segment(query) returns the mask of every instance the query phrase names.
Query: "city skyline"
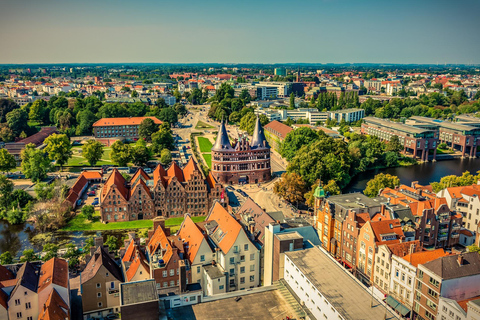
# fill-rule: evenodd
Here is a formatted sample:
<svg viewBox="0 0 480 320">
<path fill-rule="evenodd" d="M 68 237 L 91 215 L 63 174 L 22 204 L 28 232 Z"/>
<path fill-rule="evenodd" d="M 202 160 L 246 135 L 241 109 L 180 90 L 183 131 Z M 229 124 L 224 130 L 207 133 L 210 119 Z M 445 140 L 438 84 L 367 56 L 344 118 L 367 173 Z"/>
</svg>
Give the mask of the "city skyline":
<svg viewBox="0 0 480 320">
<path fill-rule="evenodd" d="M 409 1 L 384 3 L 379 1 L 358 2 L 350 1 L 306 1 L 298 4 L 284 1 L 256 3 L 250 0 L 234 4 L 214 0 L 200 3 L 188 1 L 181 7 L 173 3 L 148 1 L 127 2 L 123 1 L 104 1 L 100 4 L 91 1 L 65 2 L 50 0 L 40 3 L 29 1 L 21 3 L 6 0 L 0 14 L 0 25 L 4 31 L 0 36 L 0 41 L 9 45 L 0 56 L 0 64 L 57 63 L 309 63 L 450 64 L 478 64 L 479 37 L 475 30 L 479 30 L 480 23 L 475 14 L 480 8 L 478 1 L 463 1 L 461 6 L 449 1 Z"/>
</svg>

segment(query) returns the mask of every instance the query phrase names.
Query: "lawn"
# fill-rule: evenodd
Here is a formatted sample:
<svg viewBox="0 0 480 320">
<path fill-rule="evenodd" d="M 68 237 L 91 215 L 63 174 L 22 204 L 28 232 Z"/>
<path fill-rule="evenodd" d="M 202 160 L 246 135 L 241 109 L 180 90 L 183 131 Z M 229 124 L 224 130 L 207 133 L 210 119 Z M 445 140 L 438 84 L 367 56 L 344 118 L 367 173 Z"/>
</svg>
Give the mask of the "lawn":
<svg viewBox="0 0 480 320">
<path fill-rule="evenodd" d="M 67 166 L 78 166 L 82 167 L 86 166 L 90 166 L 88 162 L 81 154 L 82 147 L 80 146 L 75 146 L 71 149 L 73 150 L 73 154 L 66 165 Z M 104 149 L 104 153 L 102 157 L 102 160 L 98 161 L 96 165 L 98 166 L 105 165 L 109 165 L 113 164 L 111 161 L 110 157 L 111 149 L 110 147 L 105 147 Z"/>
<path fill-rule="evenodd" d="M 211 161 L 211 154 L 209 153 L 202 153 L 202 155 L 208 167 L 211 169 L 212 166 Z"/>
<path fill-rule="evenodd" d="M 141 220 L 122 222 L 112 222 L 105 224 L 99 221 L 100 216 L 97 210 L 94 216 L 95 221 L 90 221 L 86 219 L 84 215 L 80 213 L 70 220 L 65 227 L 60 230 L 63 231 L 93 231 L 116 230 L 120 229 L 124 230 L 129 229 L 153 229 L 153 220 Z M 176 232 L 179 228 L 184 218 L 182 217 L 177 217 L 173 218 L 166 219 L 166 226 L 171 228 L 172 233 Z M 205 220 L 205 216 L 196 216 L 191 218 L 195 222 L 201 222 Z"/>
<path fill-rule="evenodd" d="M 437 154 L 453 154 L 454 152 L 453 150 L 449 149 L 443 149 L 437 148 Z"/>
<path fill-rule="evenodd" d="M 213 145 L 209 139 L 204 137 L 199 137 L 197 138 L 198 140 L 201 153 L 202 152 L 211 152 L 211 147 L 212 149 Z"/>
<path fill-rule="evenodd" d="M 194 128 L 198 130 L 211 129 L 215 128 L 215 127 L 209 124 L 199 120 L 197 123 L 196 127 Z"/>
</svg>

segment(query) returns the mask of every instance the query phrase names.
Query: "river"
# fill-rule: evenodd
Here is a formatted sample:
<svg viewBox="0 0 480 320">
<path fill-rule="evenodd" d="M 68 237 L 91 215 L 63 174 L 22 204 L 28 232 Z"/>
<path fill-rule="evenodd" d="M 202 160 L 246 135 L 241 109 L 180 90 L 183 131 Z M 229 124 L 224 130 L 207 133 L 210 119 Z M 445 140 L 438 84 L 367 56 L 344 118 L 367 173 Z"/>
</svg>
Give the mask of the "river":
<svg viewBox="0 0 480 320">
<path fill-rule="evenodd" d="M 480 158 L 474 159 L 466 158 L 468 159 L 461 159 L 445 160 L 434 162 L 428 162 L 410 166 L 372 170 L 361 173 L 354 177 L 351 182 L 343 191 L 344 193 L 355 192 L 361 192 L 365 189 L 367 182 L 379 173 L 384 173 L 394 175 L 399 177 L 401 184 L 410 185 L 412 181 L 418 181 L 419 184 L 423 185 L 427 185 L 433 182 L 437 182 L 443 177 L 449 175 L 461 175 L 463 172 L 468 171 L 473 174 L 480 170 Z"/>
</svg>

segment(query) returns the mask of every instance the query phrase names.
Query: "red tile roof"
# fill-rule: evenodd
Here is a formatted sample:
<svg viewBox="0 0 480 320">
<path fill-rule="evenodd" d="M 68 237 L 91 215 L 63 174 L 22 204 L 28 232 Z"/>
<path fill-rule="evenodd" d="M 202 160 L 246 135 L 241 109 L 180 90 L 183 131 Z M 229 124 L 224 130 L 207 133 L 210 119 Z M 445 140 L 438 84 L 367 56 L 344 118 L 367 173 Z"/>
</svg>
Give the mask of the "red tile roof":
<svg viewBox="0 0 480 320">
<path fill-rule="evenodd" d="M 65 320 L 70 319 L 69 308 L 68 306 L 55 289 L 51 291 L 51 292 L 44 306 L 39 306 L 40 311 L 39 315 L 38 320 Z"/>
<path fill-rule="evenodd" d="M 186 215 L 186 216 L 178 232 L 178 236 L 182 239 L 184 239 L 185 244 L 188 245 L 188 250 L 187 248 L 186 254 L 191 264 L 194 260 L 202 242 L 205 240 L 206 241 L 205 237 L 202 232 L 198 227 L 193 221 L 190 216 L 191 215 Z"/>
<path fill-rule="evenodd" d="M 161 122 L 158 118 L 151 116 L 147 117 L 134 117 L 112 118 L 103 118 L 97 121 L 93 124 L 93 127 L 104 126 L 110 126 L 131 125 L 140 125 L 140 123 L 144 120 L 148 118 L 152 119 L 156 124 L 162 124 L 162 120 Z"/>
<path fill-rule="evenodd" d="M 3 281 L 14 279 L 15 279 L 15 277 L 13 273 L 8 269 L 5 267 L 1 265 L 0 266 L 0 282 Z"/>
<path fill-rule="evenodd" d="M 399 242 L 400 239 L 404 238 L 404 234 L 399 219 L 395 219 L 391 220 L 370 221 L 370 225 L 375 236 L 375 241 L 377 245 L 382 244 L 386 244 L 390 243 Z M 382 235 L 386 235 L 389 234 L 396 234 L 396 240 L 392 240 L 382 241 Z"/>
<path fill-rule="evenodd" d="M 294 130 L 290 127 L 276 120 L 274 120 L 264 126 L 264 130 L 276 135 L 281 139 L 285 139 L 285 138 L 289 132 L 293 131 Z"/>
<path fill-rule="evenodd" d="M 218 244 L 220 248 L 225 254 L 228 253 L 231 248 L 235 242 L 242 228 L 240 224 L 219 202 L 215 202 L 209 214 L 206 219 L 207 222 L 211 221 L 215 221 L 218 225 L 218 226 L 213 233 L 215 234 L 221 230 L 223 235 L 219 240 Z"/>
<path fill-rule="evenodd" d="M 198 167 L 196 163 L 193 159 L 193 157 L 191 157 L 188 162 L 186 166 L 183 169 L 183 175 L 186 181 L 189 181 L 194 171 L 199 171 Z"/>
<path fill-rule="evenodd" d="M 403 258 L 411 264 L 416 267 L 420 264 L 424 264 L 428 262 L 436 259 L 441 257 L 449 255 L 449 253 L 444 251 L 445 250 L 441 248 L 434 250 L 417 252 L 412 254 L 405 255 Z"/>
<path fill-rule="evenodd" d="M 102 174 L 100 172 L 94 171 L 83 171 L 81 175 L 85 177 L 88 180 L 95 180 L 102 179 Z"/>
<path fill-rule="evenodd" d="M 40 292 L 46 288 L 52 283 L 61 287 L 68 288 L 69 275 L 68 270 L 68 264 L 66 260 L 58 258 L 52 258 L 43 264 L 40 271 L 39 284 L 37 292 Z"/>
<path fill-rule="evenodd" d="M 104 185 L 102 191 L 102 198 L 101 200 L 103 201 L 109 190 L 113 185 L 115 185 L 126 201 L 127 199 L 128 201 L 128 190 L 126 187 L 126 181 L 119 171 L 115 168 L 107 179 L 107 180 Z"/>
<path fill-rule="evenodd" d="M 183 172 L 180 167 L 179 167 L 175 161 L 173 161 L 167 171 L 167 175 L 171 178 L 176 177 L 179 182 L 183 182 L 185 181 L 184 177 Z"/>
<path fill-rule="evenodd" d="M 126 276 L 126 280 L 130 282 L 135 275 L 140 267 L 142 267 L 146 273 L 146 276 L 149 276 L 150 272 L 150 268 L 146 262 L 146 258 L 142 251 L 137 247 L 135 251 L 135 255 L 125 274 Z"/>
</svg>

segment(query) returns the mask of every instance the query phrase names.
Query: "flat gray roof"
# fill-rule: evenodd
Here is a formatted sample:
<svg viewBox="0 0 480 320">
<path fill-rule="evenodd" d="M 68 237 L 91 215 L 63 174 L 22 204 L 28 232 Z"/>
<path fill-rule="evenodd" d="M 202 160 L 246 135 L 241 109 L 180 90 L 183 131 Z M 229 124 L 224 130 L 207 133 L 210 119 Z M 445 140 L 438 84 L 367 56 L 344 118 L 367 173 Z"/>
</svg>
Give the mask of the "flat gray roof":
<svg viewBox="0 0 480 320">
<path fill-rule="evenodd" d="M 299 251 L 284 252 L 288 257 L 316 288 L 341 315 L 344 319 L 384 319 L 385 313 L 388 319 L 397 319 L 397 317 L 383 306 L 380 302 L 374 299 L 373 308 L 371 306 L 371 295 L 368 290 L 355 280 L 351 274 L 328 256 L 318 247 Z"/>
<path fill-rule="evenodd" d="M 409 119 L 412 119 L 416 121 L 422 122 L 434 125 L 438 127 L 460 131 L 470 131 L 478 129 L 474 126 L 462 124 L 439 120 L 426 117 L 418 116 L 413 116 Z"/>
<path fill-rule="evenodd" d="M 224 277 L 225 276 L 223 272 L 219 269 L 217 265 L 206 265 L 208 266 L 204 266 L 204 269 L 211 279 L 215 279 Z"/>
<path fill-rule="evenodd" d="M 152 280 L 147 280 L 135 282 L 122 283 L 120 284 L 121 300 L 121 305 L 127 305 L 148 302 L 156 300 L 158 301 L 158 296 L 157 294 L 155 280 L 151 279 Z"/>
<path fill-rule="evenodd" d="M 383 127 L 387 129 L 391 129 L 414 134 L 420 134 L 429 132 L 433 132 L 430 130 L 424 129 L 401 123 L 391 121 L 374 117 L 365 117 L 364 119 L 365 123 L 369 123 L 378 125 Z"/>
<path fill-rule="evenodd" d="M 301 239 L 299 238 L 303 239 L 303 238 L 298 232 L 294 231 L 295 232 L 278 233 L 274 235 L 280 240 L 286 240 Z"/>
<path fill-rule="evenodd" d="M 359 192 L 353 192 L 355 193 L 342 194 L 328 197 L 327 200 L 343 207 L 347 209 L 354 209 L 359 208 L 380 206 L 383 202 L 387 202 L 387 198 L 381 197 L 370 198 Z"/>
</svg>

